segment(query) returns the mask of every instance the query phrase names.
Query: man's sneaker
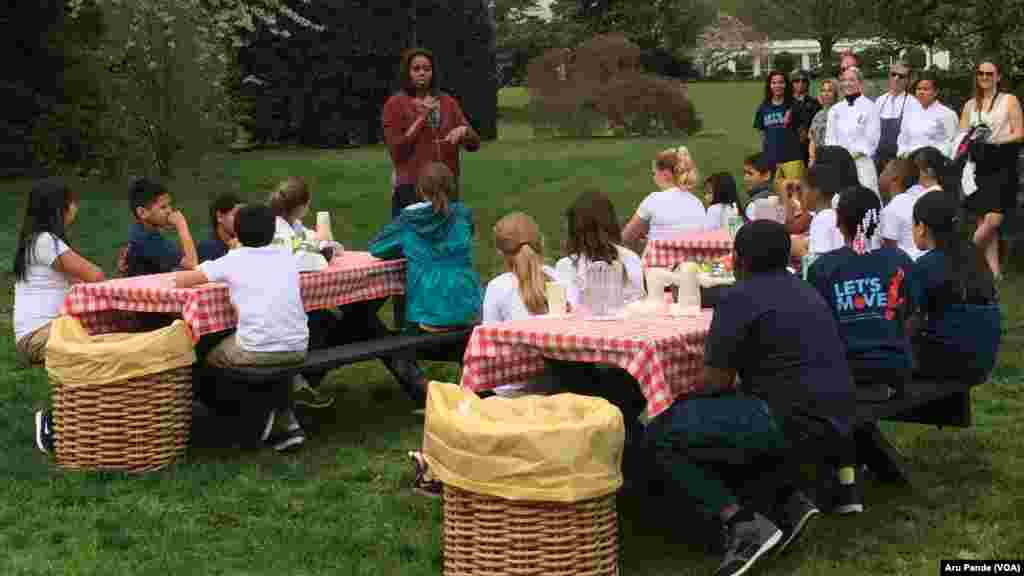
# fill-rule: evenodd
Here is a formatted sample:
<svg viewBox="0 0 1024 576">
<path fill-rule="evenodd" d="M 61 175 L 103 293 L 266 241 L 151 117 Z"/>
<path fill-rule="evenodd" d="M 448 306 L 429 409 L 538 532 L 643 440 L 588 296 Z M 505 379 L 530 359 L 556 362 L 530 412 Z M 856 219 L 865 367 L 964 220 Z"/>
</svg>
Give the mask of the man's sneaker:
<svg viewBox="0 0 1024 576">
<path fill-rule="evenodd" d="M 320 409 L 330 407 L 334 401 L 334 396 L 324 392 L 319 391 L 313 388 L 302 375 L 296 375 L 293 379 L 292 396 L 293 401 L 297 404 L 312 408 Z"/>
<path fill-rule="evenodd" d="M 715 576 L 737 576 L 744 573 L 753 565 L 755 561 L 777 544 L 783 538 L 783 533 L 778 527 L 765 517 L 755 512 L 750 514 L 750 518 L 728 523 L 728 542 L 724 558 L 717 571 Z M 736 514 L 743 514 L 742 510 Z"/>
<path fill-rule="evenodd" d="M 781 553 L 791 544 L 798 540 L 808 521 L 821 513 L 816 506 L 803 492 L 795 491 L 782 506 L 781 513 L 781 523 L 779 527 L 783 530 L 783 537 L 776 549 L 776 553 Z"/>
<path fill-rule="evenodd" d="M 52 416 L 48 413 L 41 410 L 35 413 L 35 439 L 37 447 L 46 454 L 52 454 L 54 450 L 54 435 L 52 423 Z"/>
<path fill-rule="evenodd" d="M 860 513 L 864 511 L 863 500 L 858 483 L 848 484 L 839 484 L 837 481 L 834 488 L 834 513 L 844 515 Z"/>
</svg>

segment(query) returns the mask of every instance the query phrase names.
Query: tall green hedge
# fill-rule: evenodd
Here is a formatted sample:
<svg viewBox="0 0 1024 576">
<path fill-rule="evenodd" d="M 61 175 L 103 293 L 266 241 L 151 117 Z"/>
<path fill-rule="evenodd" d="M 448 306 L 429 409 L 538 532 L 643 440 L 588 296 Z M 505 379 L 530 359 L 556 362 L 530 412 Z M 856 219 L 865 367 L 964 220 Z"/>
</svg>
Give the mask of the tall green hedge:
<svg viewBox="0 0 1024 576">
<path fill-rule="evenodd" d="M 240 52 L 238 85 L 244 126 L 259 143 L 295 143 L 308 146 L 340 147 L 376 143 L 382 141 L 381 112 L 385 100 L 397 89 L 397 76 L 400 52 L 414 44 L 433 50 L 437 59 L 440 88 L 458 98 L 470 121 L 483 138 L 496 138 L 497 84 L 493 25 L 484 0 L 354 0 L 343 4 L 320 0 L 300 6 L 301 12 L 327 28 L 321 31 L 290 27 L 291 37 L 284 39 L 259 29 L 250 45 Z"/>
</svg>

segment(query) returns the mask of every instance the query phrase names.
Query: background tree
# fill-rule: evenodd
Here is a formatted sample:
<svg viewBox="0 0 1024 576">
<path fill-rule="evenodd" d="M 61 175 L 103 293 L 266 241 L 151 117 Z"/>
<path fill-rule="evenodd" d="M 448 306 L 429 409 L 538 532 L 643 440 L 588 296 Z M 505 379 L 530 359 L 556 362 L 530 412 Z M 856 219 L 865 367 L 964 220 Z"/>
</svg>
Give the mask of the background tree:
<svg viewBox="0 0 1024 576">
<path fill-rule="evenodd" d="M 739 70 L 740 60 L 750 60 L 749 54 L 763 55 L 767 37 L 739 18 L 720 11 L 716 22 L 706 27 L 698 37 L 693 55 L 704 65 L 705 74 L 710 75 L 724 67 L 730 62 L 736 62 Z"/>
<path fill-rule="evenodd" d="M 872 4 L 878 0 L 744 0 L 737 5 L 738 16 L 772 39 L 810 38 L 818 41 L 820 45 L 820 59 L 824 71 L 833 74 L 838 64 L 832 50 L 838 39 L 873 35 Z"/>
<path fill-rule="evenodd" d="M 596 35 L 614 33 L 621 33 L 644 52 L 660 48 L 679 56 L 685 55 L 705 28 L 717 18 L 717 5 L 709 0 L 554 0 L 550 6 L 553 16 L 552 20 L 562 37 L 569 41 L 562 45 L 576 45 Z"/>
</svg>

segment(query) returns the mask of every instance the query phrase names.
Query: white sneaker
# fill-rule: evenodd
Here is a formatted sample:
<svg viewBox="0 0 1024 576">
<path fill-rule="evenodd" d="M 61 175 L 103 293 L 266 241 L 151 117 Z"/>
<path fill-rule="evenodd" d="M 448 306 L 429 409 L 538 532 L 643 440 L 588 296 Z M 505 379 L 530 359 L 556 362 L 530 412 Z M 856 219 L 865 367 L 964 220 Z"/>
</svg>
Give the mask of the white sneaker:
<svg viewBox="0 0 1024 576">
<path fill-rule="evenodd" d="M 272 409 L 269 412 L 266 422 L 261 434 L 260 439 L 262 442 L 266 442 L 270 436 L 274 427 L 276 411 Z"/>
</svg>

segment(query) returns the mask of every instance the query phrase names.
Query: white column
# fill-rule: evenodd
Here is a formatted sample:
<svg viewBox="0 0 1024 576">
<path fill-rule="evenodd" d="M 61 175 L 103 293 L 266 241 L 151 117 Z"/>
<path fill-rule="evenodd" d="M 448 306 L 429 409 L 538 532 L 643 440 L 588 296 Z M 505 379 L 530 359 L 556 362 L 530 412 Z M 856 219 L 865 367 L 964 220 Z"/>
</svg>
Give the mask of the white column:
<svg viewBox="0 0 1024 576">
<path fill-rule="evenodd" d="M 809 70 L 811 66 L 810 61 L 810 54 L 805 52 L 801 54 L 801 69 L 805 70 Z"/>
<path fill-rule="evenodd" d="M 932 64 L 932 50 L 929 46 L 925 50 L 926 62 L 925 64 L 926 68 L 931 68 Z"/>
<path fill-rule="evenodd" d="M 731 73 L 735 73 L 736 71 L 736 63 L 735 59 L 730 59 L 727 64 L 727 68 Z"/>
<path fill-rule="evenodd" d="M 761 58 L 759 54 L 753 54 L 753 77 L 761 77 Z"/>
</svg>

